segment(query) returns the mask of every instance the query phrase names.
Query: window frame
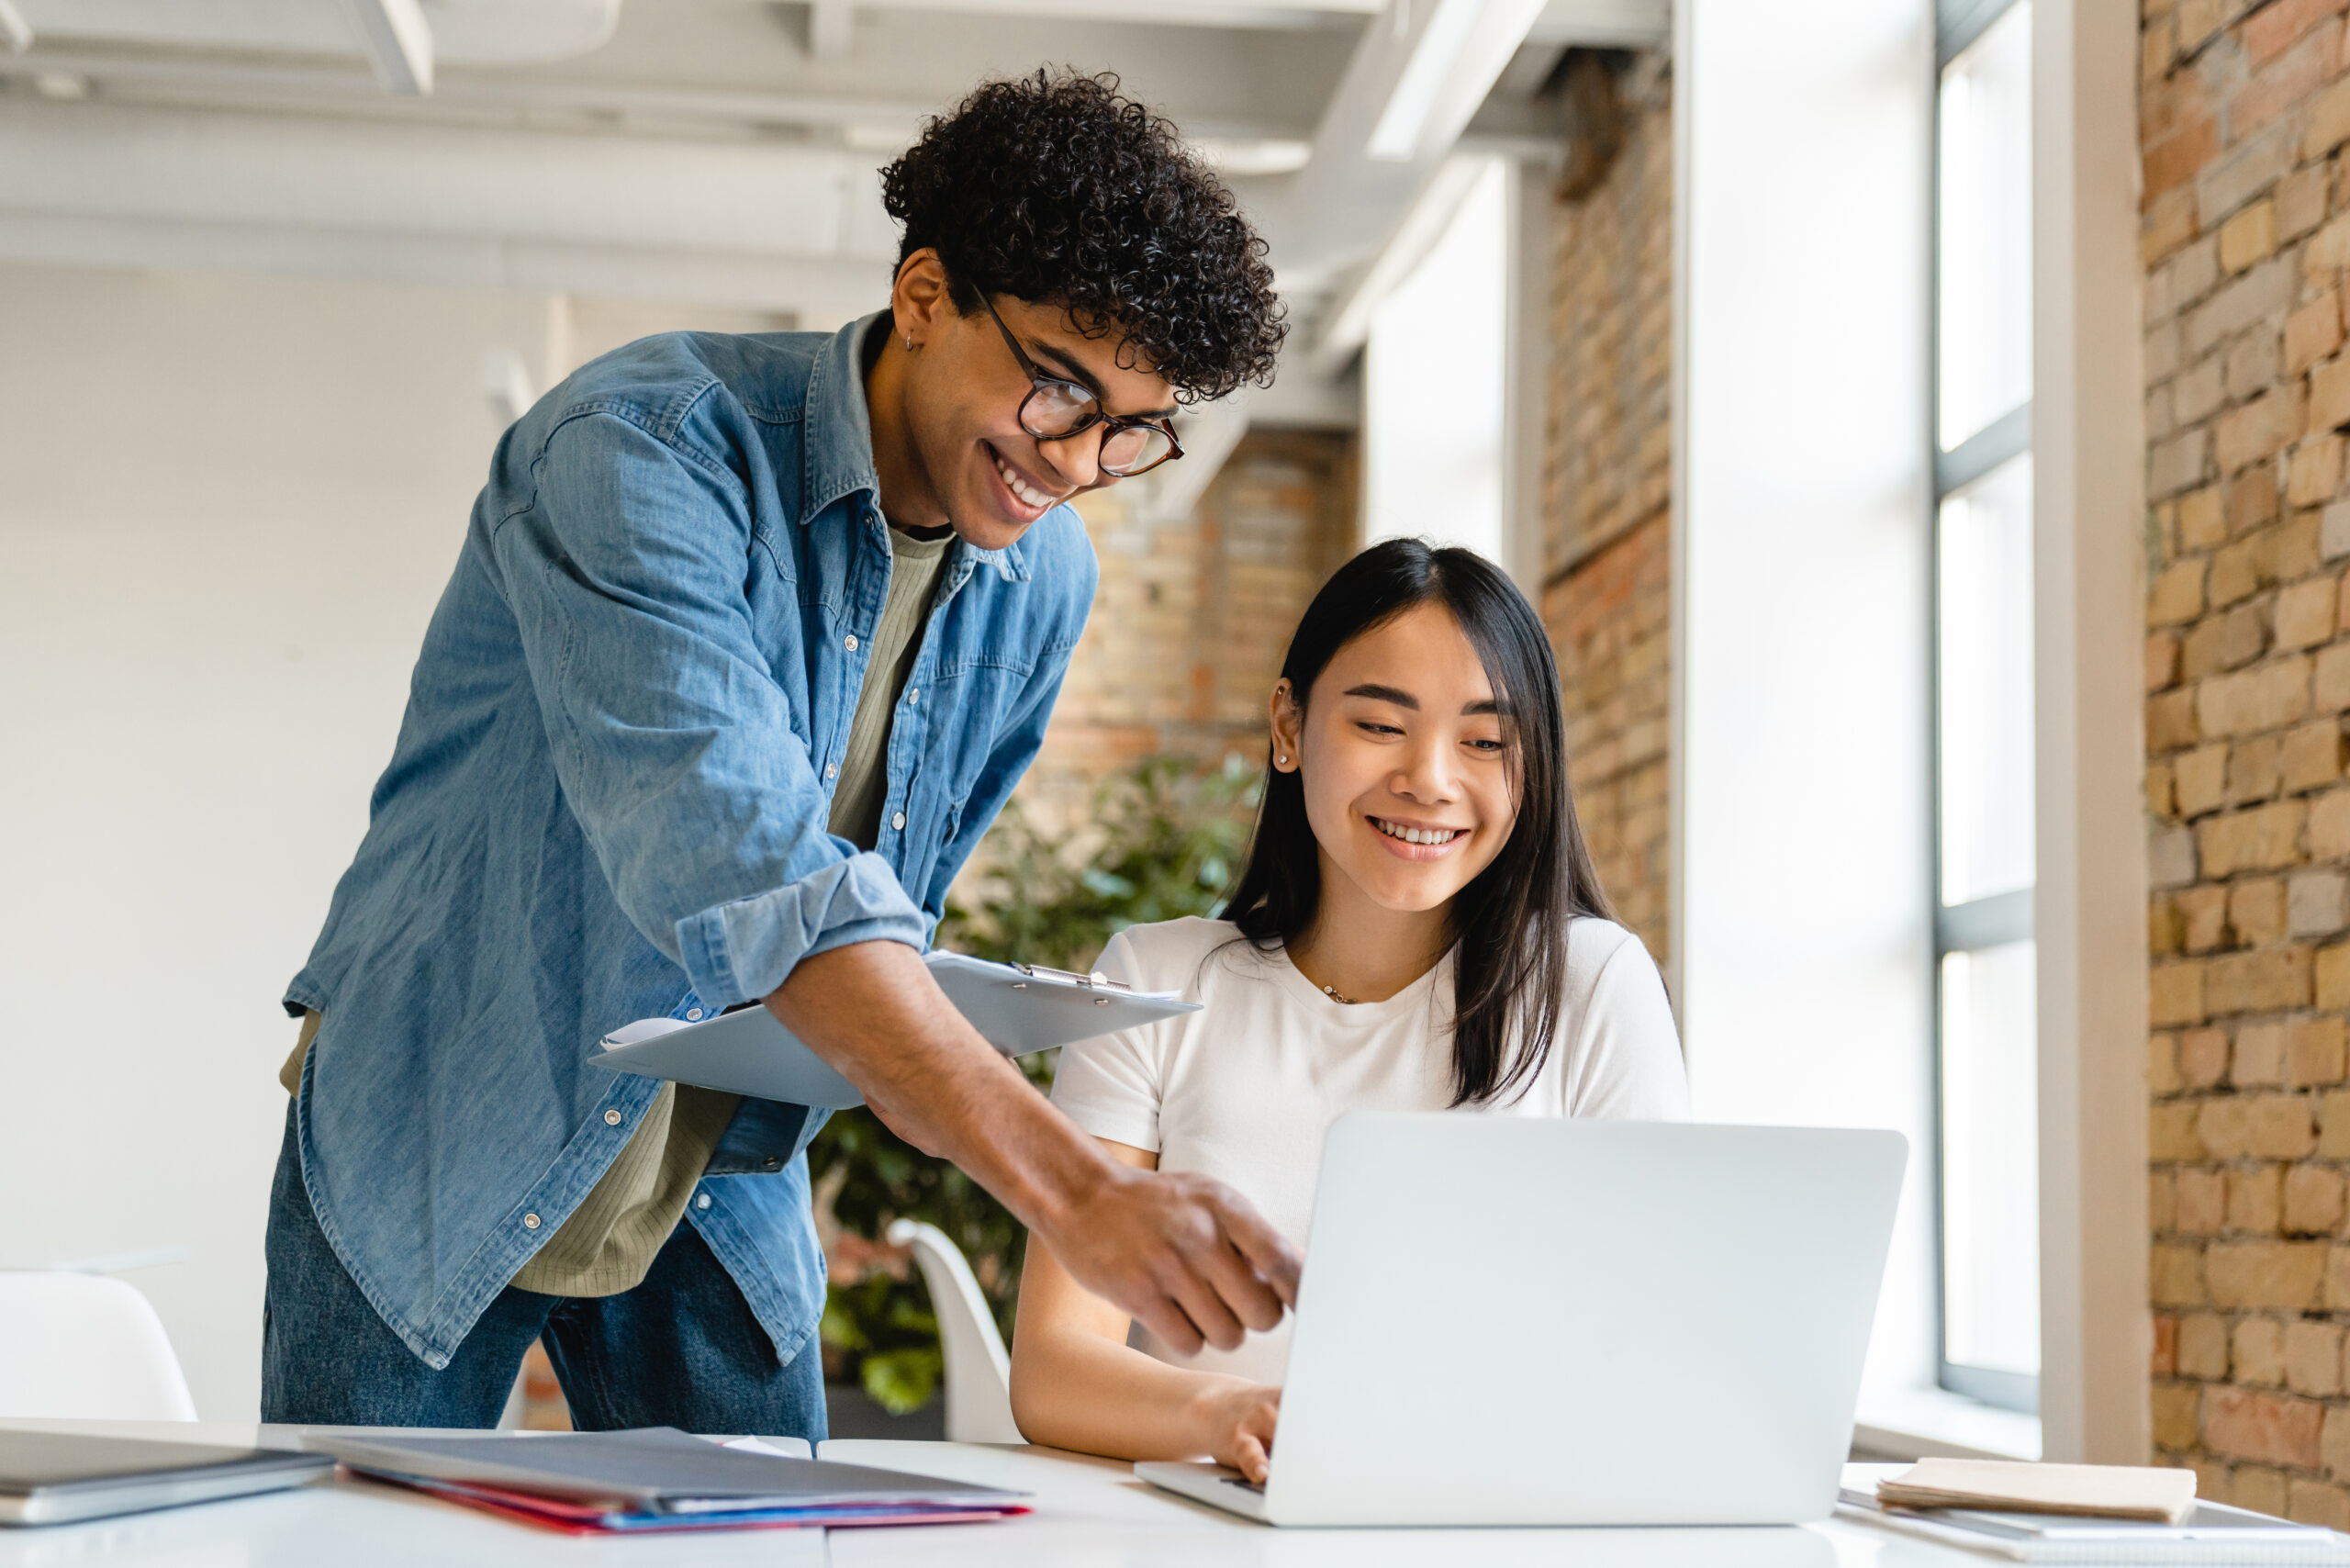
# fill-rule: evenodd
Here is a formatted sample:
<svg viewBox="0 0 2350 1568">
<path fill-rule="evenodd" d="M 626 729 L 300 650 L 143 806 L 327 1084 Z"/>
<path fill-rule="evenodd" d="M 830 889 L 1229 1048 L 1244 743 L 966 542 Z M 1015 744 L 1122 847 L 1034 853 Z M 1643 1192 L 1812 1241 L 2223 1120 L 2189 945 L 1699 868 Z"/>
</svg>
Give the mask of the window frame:
<svg viewBox="0 0 2350 1568">
<path fill-rule="evenodd" d="M 1934 1359 L 1939 1387 L 1988 1406 L 2036 1416 L 2040 1408 L 2040 1376 L 1954 1362 L 1949 1358 L 1949 1254 L 1944 959 L 1952 955 L 2036 939 L 2034 914 L 2038 874 L 2031 884 L 1950 906 L 1943 903 L 1942 677 L 1942 552 L 1943 507 L 1953 494 L 2032 450 L 2032 398 L 1989 420 L 1948 451 L 1941 447 L 1942 326 L 1942 101 L 1946 68 L 2022 0 L 1936 0 L 1928 253 L 1930 273 L 1926 445 L 1932 471 L 1929 508 L 1928 670 L 1930 891 L 1932 1142 L 1930 1171 L 1934 1271 Z"/>
</svg>

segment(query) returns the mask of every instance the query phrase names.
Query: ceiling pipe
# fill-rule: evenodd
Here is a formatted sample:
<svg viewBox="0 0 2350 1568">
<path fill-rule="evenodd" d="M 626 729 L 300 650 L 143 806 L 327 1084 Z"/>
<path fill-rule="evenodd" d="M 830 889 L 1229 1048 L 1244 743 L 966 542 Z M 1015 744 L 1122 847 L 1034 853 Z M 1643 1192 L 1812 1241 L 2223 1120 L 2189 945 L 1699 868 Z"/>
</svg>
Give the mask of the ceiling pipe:
<svg viewBox="0 0 2350 1568">
<path fill-rule="evenodd" d="M 11 0 L 0 0 L 0 49 L 13 54 L 22 54 L 30 49 L 34 36 L 30 26 Z"/>
<path fill-rule="evenodd" d="M 431 31 L 417 0 L 349 0 L 378 80 L 387 92 L 408 96 L 429 96 L 433 90 L 434 55 Z"/>
</svg>

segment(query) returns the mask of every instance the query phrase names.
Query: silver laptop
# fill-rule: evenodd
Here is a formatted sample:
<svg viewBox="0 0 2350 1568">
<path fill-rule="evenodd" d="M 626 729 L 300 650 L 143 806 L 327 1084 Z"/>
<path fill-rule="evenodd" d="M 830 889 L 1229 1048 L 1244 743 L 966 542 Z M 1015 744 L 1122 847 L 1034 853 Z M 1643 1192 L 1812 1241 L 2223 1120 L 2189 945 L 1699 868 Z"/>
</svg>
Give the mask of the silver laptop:
<svg viewBox="0 0 2350 1568">
<path fill-rule="evenodd" d="M 1261 1489 L 1208 1462 L 1141 1462 L 1138 1476 L 1182 1495 L 1270 1524 L 1328 1526 L 1658 1526 L 1785 1524 L 1827 1517 L 1834 1507 L 1908 1152 L 1897 1132 L 1356 1113 L 1336 1123 L 1326 1142 L 1270 1477 Z"/>
</svg>

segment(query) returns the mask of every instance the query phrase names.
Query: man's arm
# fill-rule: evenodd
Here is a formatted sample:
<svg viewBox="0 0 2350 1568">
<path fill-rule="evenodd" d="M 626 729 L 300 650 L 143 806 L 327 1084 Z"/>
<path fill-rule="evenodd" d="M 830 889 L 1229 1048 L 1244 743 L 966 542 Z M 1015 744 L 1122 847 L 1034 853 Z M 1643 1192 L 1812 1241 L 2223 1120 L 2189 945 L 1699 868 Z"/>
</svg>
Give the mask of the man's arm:
<svg viewBox="0 0 2350 1568">
<path fill-rule="evenodd" d="M 840 947 L 802 960 L 766 1003 L 783 1024 L 861 1090 L 878 1114 L 910 1142 L 951 1159 L 993 1193 L 1041 1238 L 1080 1285 L 1129 1313 L 1178 1350 L 1237 1347 L 1246 1328 L 1270 1329 L 1295 1295 L 1300 1261 L 1294 1250 L 1230 1189 L 1198 1175 L 1147 1172 L 1120 1166 L 1030 1086 L 1017 1068 L 986 1043 L 945 997 L 912 948 L 885 940 Z"/>
</svg>

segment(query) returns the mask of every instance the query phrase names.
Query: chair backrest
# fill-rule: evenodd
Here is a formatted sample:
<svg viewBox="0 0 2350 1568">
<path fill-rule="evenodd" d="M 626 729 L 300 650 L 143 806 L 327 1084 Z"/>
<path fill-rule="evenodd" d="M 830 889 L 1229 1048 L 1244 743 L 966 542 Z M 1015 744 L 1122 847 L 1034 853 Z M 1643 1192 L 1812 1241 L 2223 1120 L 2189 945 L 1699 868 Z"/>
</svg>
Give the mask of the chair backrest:
<svg viewBox="0 0 2350 1568">
<path fill-rule="evenodd" d="M 0 1417 L 140 1420 L 194 1421 L 197 1416 L 185 1377 L 155 1310 L 139 1290 L 118 1279 L 63 1271 L 0 1271 Z"/>
<path fill-rule="evenodd" d="M 941 1338 L 946 1394 L 946 1437 L 953 1442 L 1024 1443 L 1013 1419 L 1009 1396 L 1009 1357 L 985 1298 L 965 1258 L 948 1237 L 928 1223 L 899 1219 L 889 1227 L 886 1238 L 892 1245 L 910 1246 L 929 1292 Z"/>
</svg>

